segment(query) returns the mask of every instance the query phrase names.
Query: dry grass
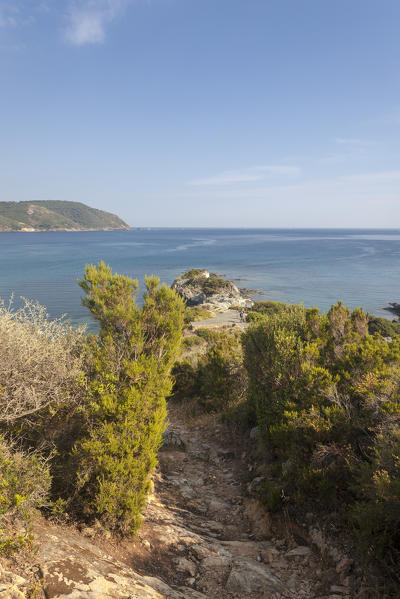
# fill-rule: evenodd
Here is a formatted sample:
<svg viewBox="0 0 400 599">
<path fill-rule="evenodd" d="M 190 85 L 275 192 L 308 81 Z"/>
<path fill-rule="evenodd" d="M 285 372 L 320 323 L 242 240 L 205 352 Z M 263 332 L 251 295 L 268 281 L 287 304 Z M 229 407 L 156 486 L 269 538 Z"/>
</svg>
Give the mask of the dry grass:
<svg viewBox="0 0 400 599">
<path fill-rule="evenodd" d="M 50 321 L 46 309 L 38 304 L 24 299 L 24 306 L 18 310 L 13 310 L 11 305 L 0 302 L 0 423 L 11 424 L 17 420 L 34 414 L 50 405 L 55 406 L 71 399 L 72 394 L 77 391 L 83 363 L 82 350 L 84 338 L 84 328 L 76 329 L 68 325 L 62 319 Z"/>
</svg>

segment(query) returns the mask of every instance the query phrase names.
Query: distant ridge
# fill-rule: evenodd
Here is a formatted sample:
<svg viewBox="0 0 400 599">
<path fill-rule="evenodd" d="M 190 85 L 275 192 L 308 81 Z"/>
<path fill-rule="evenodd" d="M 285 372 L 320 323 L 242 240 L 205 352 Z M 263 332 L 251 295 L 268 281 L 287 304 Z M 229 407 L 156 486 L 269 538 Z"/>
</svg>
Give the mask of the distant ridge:
<svg viewBox="0 0 400 599">
<path fill-rule="evenodd" d="M 128 225 L 117 216 L 111 213 L 89 207 L 80 202 L 43 200 L 42 201 L 0 202 L 0 232 L 6 232 L 19 231 L 23 232 L 40 231 L 68 231 L 91 230 L 107 230 L 130 229 Z"/>
</svg>

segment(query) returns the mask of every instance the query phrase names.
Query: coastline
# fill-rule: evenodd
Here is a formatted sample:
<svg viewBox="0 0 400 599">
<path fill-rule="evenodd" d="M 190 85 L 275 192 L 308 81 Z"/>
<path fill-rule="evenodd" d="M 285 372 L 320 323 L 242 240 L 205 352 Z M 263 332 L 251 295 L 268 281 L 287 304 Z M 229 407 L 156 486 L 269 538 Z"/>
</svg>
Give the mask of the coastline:
<svg viewBox="0 0 400 599">
<path fill-rule="evenodd" d="M 0 233 L 35 233 L 58 232 L 82 232 L 105 231 L 121 231 L 123 230 L 128 231 L 133 230 L 133 227 L 120 227 L 116 228 L 87 228 L 54 229 L 56 228 L 42 229 L 27 228 L 19 229 L 10 229 L 8 230 L 0 229 Z"/>
</svg>

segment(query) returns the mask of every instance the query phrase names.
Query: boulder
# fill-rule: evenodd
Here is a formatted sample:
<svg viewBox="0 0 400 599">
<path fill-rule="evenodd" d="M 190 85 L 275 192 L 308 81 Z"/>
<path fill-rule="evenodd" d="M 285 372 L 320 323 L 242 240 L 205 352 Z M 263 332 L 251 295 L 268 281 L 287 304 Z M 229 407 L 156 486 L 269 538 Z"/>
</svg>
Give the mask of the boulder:
<svg viewBox="0 0 400 599">
<path fill-rule="evenodd" d="M 186 574 L 192 577 L 196 576 L 196 568 L 195 564 L 191 561 L 183 557 L 180 557 L 175 560 L 174 560 L 176 565 L 176 569 L 178 572 Z"/>
<path fill-rule="evenodd" d="M 183 451 L 185 450 L 185 444 L 178 432 L 168 429 L 163 433 L 161 449 L 169 449 L 173 448 L 175 449 L 179 449 Z"/>
<path fill-rule="evenodd" d="M 311 550 L 309 547 L 305 546 L 298 546 L 293 549 L 287 552 L 286 555 L 288 557 L 302 557 L 307 556 L 311 554 Z"/>
<path fill-rule="evenodd" d="M 0 585 L 0 599 L 25 599 L 25 595 L 23 592 L 19 590 L 17 586 L 13 585 Z"/>
<path fill-rule="evenodd" d="M 38 522 L 35 526 L 35 537 L 39 539 L 37 559 L 41 572 L 43 583 L 43 590 L 47 599 L 126 599 L 130 597 L 134 599 L 162 599 L 166 597 L 173 599 L 185 599 L 186 595 L 182 592 L 173 589 L 159 578 L 140 575 L 131 568 L 106 553 L 89 539 L 71 529 L 60 529 L 55 526 Z M 0 597 L 6 599 L 20 599 L 17 588 L 12 589 L 8 595 L 1 595 L 4 590 L 0 588 Z M 179 539 L 183 537 L 182 531 L 179 531 Z M 168 533 L 169 539 L 172 534 Z"/>
<path fill-rule="evenodd" d="M 234 593 L 242 593 L 279 592 L 283 591 L 283 583 L 273 574 L 268 566 L 259 563 L 249 558 L 238 558 L 234 560 L 226 585 L 226 591 Z"/>
</svg>

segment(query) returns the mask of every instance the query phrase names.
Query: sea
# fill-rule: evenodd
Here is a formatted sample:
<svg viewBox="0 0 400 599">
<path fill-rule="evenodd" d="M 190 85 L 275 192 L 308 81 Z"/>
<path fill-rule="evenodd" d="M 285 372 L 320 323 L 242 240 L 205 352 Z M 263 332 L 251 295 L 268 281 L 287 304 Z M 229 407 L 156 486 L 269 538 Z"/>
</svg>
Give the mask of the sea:
<svg viewBox="0 0 400 599">
<path fill-rule="evenodd" d="M 316 306 L 326 312 L 338 299 L 351 308 L 361 306 L 372 314 L 389 318 L 394 318 L 382 308 L 390 302 L 400 302 L 400 229 L 387 230 L 325 229 L 254 229 L 137 228 L 125 231 L 0 233 L 0 296 L 7 304 L 13 296 L 13 304 L 17 309 L 23 297 L 39 302 L 46 307 L 50 316 L 55 318 L 65 315 L 73 325 L 91 322 L 88 313 L 81 303 L 82 292 L 77 282 L 83 275 L 85 265 L 105 261 L 116 272 L 139 279 L 142 293 L 144 274 L 154 274 L 168 284 L 189 268 L 203 268 L 234 280 L 239 287 L 256 290 L 255 299 L 302 303 L 307 307 Z"/>
</svg>

